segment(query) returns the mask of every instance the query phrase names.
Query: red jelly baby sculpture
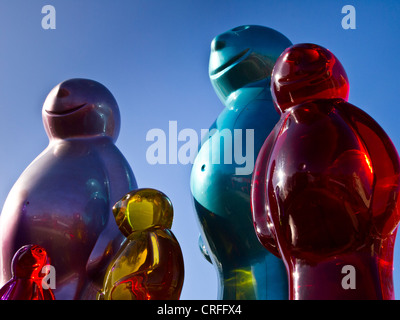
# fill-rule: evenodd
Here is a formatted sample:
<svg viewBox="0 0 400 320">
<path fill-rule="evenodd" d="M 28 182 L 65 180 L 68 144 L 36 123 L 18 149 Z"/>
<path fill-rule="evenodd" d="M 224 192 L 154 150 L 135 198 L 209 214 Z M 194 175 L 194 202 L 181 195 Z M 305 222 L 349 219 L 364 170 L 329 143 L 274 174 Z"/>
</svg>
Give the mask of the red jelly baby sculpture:
<svg viewBox="0 0 400 320">
<path fill-rule="evenodd" d="M 45 280 L 46 275 L 44 268 L 45 266 L 49 265 L 50 261 L 46 252 L 43 248 L 37 245 L 25 245 L 16 252 L 12 260 L 12 277 L 0 290 L 0 300 L 54 300 L 54 295 L 51 289 Z"/>
<path fill-rule="evenodd" d="M 369 115 L 347 102 L 349 90 L 347 75 L 341 64 L 329 50 L 314 44 L 297 44 L 285 50 L 275 64 L 272 75 L 271 88 L 275 106 L 281 115 L 281 119 L 265 142 L 257 159 L 253 176 L 252 193 L 252 207 L 255 230 L 260 242 L 268 249 L 283 259 L 288 273 L 290 299 L 394 299 L 392 275 L 394 238 L 399 220 L 398 204 L 399 194 L 399 159 L 397 151 L 386 133 Z"/>
</svg>

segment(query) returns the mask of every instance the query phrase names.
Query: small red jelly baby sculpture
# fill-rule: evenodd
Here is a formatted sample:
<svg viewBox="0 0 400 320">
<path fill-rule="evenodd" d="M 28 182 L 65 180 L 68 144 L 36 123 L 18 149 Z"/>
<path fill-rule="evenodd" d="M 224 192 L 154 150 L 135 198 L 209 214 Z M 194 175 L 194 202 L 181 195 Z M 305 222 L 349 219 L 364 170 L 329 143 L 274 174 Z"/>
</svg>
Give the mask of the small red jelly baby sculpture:
<svg viewBox="0 0 400 320">
<path fill-rule="evenodd" d="M 184 263 L 180 246 L 171 230 L 173 215 L 173 209 L 172 204 L 166 195 L 155 189 L 146 188 L 133 191 L 125 195 L 113 208 L 115 220 L 120 230 L 127 238 L 108 267 L 104 281 L 103 288 L 97 296 L 97 300 L 179 300 L 184 278 Z"/>
<path fill-rule="evenodd" d="M 37 245 L 27 245 L 20 248 L 15 254 L 12 260 L 12 279 L 7 282 L 0 290 L 0 300 L 54 300 L 54 296 L 52 290 L 47 285 L 43 286 L 43 280 L 46 275 L 42 270 L 47 265 L 49 265 L 50 261 L 45 250 L 41 247 Z"/>
<path fill-rule="evenodd" d="M 386 133 L 369 115 L 347 102 L 349 90 L 348 80 L 342 65 L 329 50 L 314 44 L 297 44 L 285 50 L 275 64 L 272 75 L 271 88 L 275 106 L 281 115 L 281 119 L 265 142 L 257 159 L 253 176 L 252 195 L 253 219 L 257 236 L 266 248 L 283 259 L 288 272 L 290 299 L 394 299 L 392 274 L 393 264 L 393 250 L 396 230 L 399 220 L 398 204 L 399 200 L 399 159 L 397 151 Z"/>
</svg>

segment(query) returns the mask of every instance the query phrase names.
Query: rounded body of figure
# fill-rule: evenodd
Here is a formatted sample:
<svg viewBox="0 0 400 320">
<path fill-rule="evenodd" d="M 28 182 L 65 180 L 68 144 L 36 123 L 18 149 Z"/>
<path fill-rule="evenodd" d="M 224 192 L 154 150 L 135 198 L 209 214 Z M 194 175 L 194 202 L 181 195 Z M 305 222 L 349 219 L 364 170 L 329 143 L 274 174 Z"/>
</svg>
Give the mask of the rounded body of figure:
<svg viewBox="0 0 400 320">
<path fill-rule="evenodd" d="M 211 127 L 209 136 L 204 137 L 201 147 L 194 162 L 191 174 L 191 190 L 201 230 L 201 240 L 203 252 L 208 252 L 208 257 L 217 269 L 219 284 L 218 299 L 287 299 L 287 281 L 283 262 L 264 249 L 255 235 L 251 218 L 250 192 L 254 161 L 264 141 L 279 119 L 279 115 L 274 109 L 269 87 L 271 72 L 275 61 L 282 51 L 291 45 L 290 41 L 277 31 L 264 27 L 251 25 L 238 27 L 219 35 L 212 41 L 209 73 L 211 82 L 218 96 L 225 106 L 223 110 Z"/>
<path fill-rule="evenodd" d="M 278 60 L 274 69 L 271 87 L 276 105 L 281 114 L 281 119 L 264 144 L 256 161 L 252 192 L 253 218 L 257 235 L 264 246 L 284 260 L 289 275 L 290 299 L 394 299 L 392 273 L 394 239 L 400 216 L 397 209 L 398 201 L 400 164 L 396 149 L 382 128 L 367 114 L 346 101 L 348 96 L 348 83 L 346 74 L 339 61 L 327 50 L 314 44 L 299 44 L 287 49 Z"/>
<path fill-rule="evenodd" d="M 147 188 L 135 190 L 129 193 L 116 203 L 113 209 L 116 222 L 122 234 L 127 238 L 108 268 L 104 280 L 103 288 L 98 295 L 98 300 L 179 300 L 184 280 L 184 265 L 182 252 L 179 244 L 171 230 L 173 215 L 173 207 L 168 197 L 158 190 Z"/>
<path fill-rule="evenodd" d="M 57 274 L 57 283 L 54 292 L 57 299 L 95 299 L 97 292 L 101 286 L 104 273 L 113 256 L 118 250 L 123 239 L 114 221 L 112 214 L 112 204 L 128 191 L 137 187 L 131 168 L 114 143 L 118 135 L 120 119 L 118 107 L 111 93 L 101 83 L 84 79 L 71 79 L 56 86 L 49 94 L 43 107 L 43 121 L 50 140 L 49 146 L 27 167 L 9 193 L 0 218 L 0 228 L 2 281 L 9 278 L 10 272 L 7 267 L 13 254 L 19 247 L 31 243 L 35 243 L 44 247 L 52 258 L 52 262 Z"/>
<path fill-rule="evenodd" d="M 157 228 L 133 233 L 126 240 L 109 267 L 104 285 L 104 295 L 99 299 L 110 300 L 178 300 L 181 294 L 183 279 L 183 259 L 180 247 L 175 237 L 170 230 Z"/>
</svg>

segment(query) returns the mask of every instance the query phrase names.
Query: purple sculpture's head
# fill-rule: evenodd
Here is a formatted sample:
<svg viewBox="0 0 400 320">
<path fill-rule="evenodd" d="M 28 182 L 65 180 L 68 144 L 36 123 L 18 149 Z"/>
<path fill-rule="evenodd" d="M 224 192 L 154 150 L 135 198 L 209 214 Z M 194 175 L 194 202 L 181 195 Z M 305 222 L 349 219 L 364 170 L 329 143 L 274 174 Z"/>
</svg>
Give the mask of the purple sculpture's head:
<svg viewBox="0 0 400 320">
<path fill-rule="evenodd" d="M 110 91 L 104 86 L 96 81 L 85 79 L 71 79 L 61 83 L 51 90 L 44 103 L 42 113 L 43 121 L 46 132 L 50 139 L 61 139 L 100 136 L 106 136 L 110 137 L 115 141 L 118 137 L 120 126 L 120 115 L 117 103 Z"/>
</svg>

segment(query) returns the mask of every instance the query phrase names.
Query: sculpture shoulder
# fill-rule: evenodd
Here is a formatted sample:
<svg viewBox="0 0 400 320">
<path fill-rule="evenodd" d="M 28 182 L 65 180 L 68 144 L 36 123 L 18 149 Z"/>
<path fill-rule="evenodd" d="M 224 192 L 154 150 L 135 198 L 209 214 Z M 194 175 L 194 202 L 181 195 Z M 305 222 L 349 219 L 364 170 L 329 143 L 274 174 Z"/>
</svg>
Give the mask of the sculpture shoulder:
<svg viewBox="0 0 400 320">
<path fill-rule="evenodd" d="M 400 169 L 399 158 L 397 150 L 389 136 L 381 126 L 368 114 L 359 108 L 349 103 L 340 100 L 336 102 L 336 107 L 346 120 L 353 128 L 359 137 L 363 142 L 370 155 L 372 164 L 378 176 L 386 176 L 399 173 Z"/>
<path fill-rule="evenodd" d="M 269 133 L 279 120 L 280 117 L 273 104 L 272 100 L 263 99 L 251 101 L 249 104 L 241 108 L 241 111 L 235 122 L 235 128 L 242 129 L 250 129 L 259 130 L 261 134 L 265 135 L 265 132 Z"/>
<path fill-rule="evenodd" d="M 103 166 L 103 162 L 98 154 L 91 144 L 83 142 L 61 140 L 57 140 L 50 143 L 27 167 L 22 173 L 14 186 L 18 188 L 18 185 L 23 184 L 25 190 L 39 187 L 54 188 L 54 185 L 62 185 L 66 181 L 71 182 L 76 181 L 75 185 L 85 181 L 91 177 L 100 181 L 105 179 L 105 171 Z M 76 176 L 77 179 L 71 179 Z"/>
<path fill-rule="evenodd" d="M 391 140 L 383 128 L 368 114 L 359 108 L 349 103 L 343 101 L 339 101 L 336 106 L 347 118 L 348 120 L 365 142 L 365 143 L 371 147 L 375 144 L 380 140 L 383 145 L 384 143 L 385 149 L 395 149 L 394 145 L 392 144 Z M 371 140 L 375 140 L 374 142 Z"/>
<path fill-rule="evenodd" d="M 101 160 L 106 172 L 108 179 L 113 186 L 115 195 L 112 195 L 112 203 L 117 201 L 128 192 L 137 188 L 137 184 L 135 176 L 132 169 L 127 160 L 118 147 L 113 143 L 111 139 L 105 137 L 96 141 L 93 145 L 94 150 Z"/>
<path fill-rule="evenodd" d="M 15 279 L 12 278 L 7 282 L 0 288 L 0 300 L 8 300 L 10 297 L 14 287 L 15 287 L 16 282 Z"/>
</svg>

